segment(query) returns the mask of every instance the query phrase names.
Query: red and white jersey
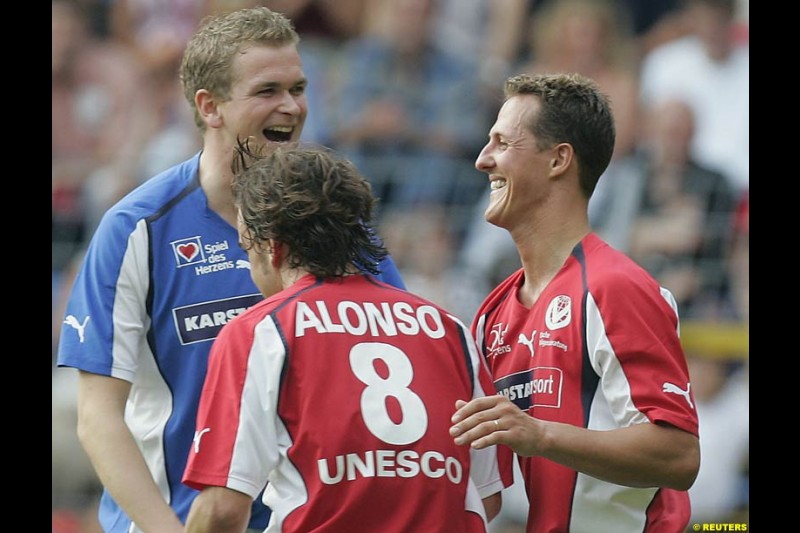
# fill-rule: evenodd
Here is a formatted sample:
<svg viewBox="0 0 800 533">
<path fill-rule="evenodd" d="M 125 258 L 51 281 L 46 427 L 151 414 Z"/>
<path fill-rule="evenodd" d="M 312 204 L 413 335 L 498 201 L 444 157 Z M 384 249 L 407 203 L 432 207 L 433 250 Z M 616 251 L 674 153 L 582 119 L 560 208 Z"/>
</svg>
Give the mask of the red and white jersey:
<svg viewBox="0 0 800 533">
<path fill-rule="evenodd" d="M 687 366 L 678 335 L 679 322 L 674 299 L 650 275 L 623 254 L 591 234 L 584 238 L 530 309 L 521 304 L 517 295 L 525 276 L 521 269 L 502 282 L 484 301 L 472 325 L 478 344 L 491 369 L 497 391 L 535 418 L 597 430 L 610 430 L 642 423 L 667 423 L 697 436 L 698 422 L 689 382 Z M 519 458 L 530 503 L 527 532 L 682 532 L 690 519 L 689 493 L 667 489 L 631 488 L 605 482 L 539 457 Z"/>
<path fill-rule="evenodd" d="M 195 440 L 182 481 L 191 487 L 224 486 L 255 497 L 269 481 L 263 500 L 274 511 L 267 532 L 362 531 L 400 532 L 484 532 L 487 526 L 481 499 L 504 489 L 512 480 L 501 480 L 495 446 L 479 452 L 454 444 L 449 432 L 457 398 L 466 400 L 494 393 L 490 375 L 466 325 L 429 301 L 362 275 L 324 281 L 309 275 L 280 293 L 256 305 L 224 326 L 212 348 L 208 374 L 200 402 Z"/>
</svg>

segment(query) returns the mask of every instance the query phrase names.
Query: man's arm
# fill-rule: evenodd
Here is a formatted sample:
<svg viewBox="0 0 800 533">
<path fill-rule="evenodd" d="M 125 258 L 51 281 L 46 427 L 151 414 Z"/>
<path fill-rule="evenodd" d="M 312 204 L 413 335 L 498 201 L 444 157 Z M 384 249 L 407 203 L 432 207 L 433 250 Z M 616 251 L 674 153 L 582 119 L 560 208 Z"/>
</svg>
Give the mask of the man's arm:
<svg viewBox="0 0 800 533">
<path fill-rule="evenodd" d="M 79 371 L 78 394 L 78 437 L 103 485 L 139 528 L 145 531 L 157 531 L 165 533 L 183 532 L 183 526 L 175 513 L 165 501 L 154 481 L 137 445 L 124 420 L 124 411 L 131 384 L 121 379 Z"/>
<path fill-rule="evenodd" d="M 678 490 L 688 490 L 694 482 L 699 469 L 700 451 L 697 437 L 685 431 L 671 426 L 646 423 L 608 431 L 598 431 L 561 423 L 545 421 L 531 417 L 502 395 L 497 395 L 458 403 L 450 433 L 458 445 L 468 444 L 478 449 L 497 444 L 509 445 L 519 456 L 540 456 L 596 478 L 621 485 L 635 487 L 666 487 Z"/>
<path fill-rule="evenodd" d="M 193 502 L 186 522 L 186 533 L 241 533 L 245 531 L 249 520 L 252 501 L 249 495 L 224 487 L 208 487 L 203 489 Z"/>
</svg>

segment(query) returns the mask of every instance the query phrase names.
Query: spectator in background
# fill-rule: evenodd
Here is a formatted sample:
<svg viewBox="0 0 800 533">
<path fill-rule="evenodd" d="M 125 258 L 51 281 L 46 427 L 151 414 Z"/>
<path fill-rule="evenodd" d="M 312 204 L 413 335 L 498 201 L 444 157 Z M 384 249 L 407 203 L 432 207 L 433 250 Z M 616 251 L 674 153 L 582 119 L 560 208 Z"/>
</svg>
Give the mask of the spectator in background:
<svg viewBox="0 0 800 533">
<path fill-rule="evenodd" d="M 212 0 L 177 0 L 169 2 L 154 2 L 150 0 L 114 0 L 110 13 L 110 24 L 112 36 L 135 52 L 145 67 L 140 84 L 142 91 L 147 93 L 148 109 L 148 142 L 141 152 L 136 169 L 137 185 L 154 175 L 189 157 L 201 148 L 201 143 L 195 127 L 191 110 L 186 107 L 180 83 L 175 73 L 179 70 L 181 57 L 186 44 L 202 18 L 208 14 L 224 11 L 228 4 L 243 4 L 241 0 L 230 1 Z"/>
<path fill-rule="evenodd" d="M 634 34 L 637 42 L 637 63 L 652 49 L 666 42 L 682 36 L 685 32 L 682 17 L 679 16 L 683 0 L 617 0 L 618 4 L 624 7 L 629 16 Z"/>
<path fill-rule="evenodd" d="M 432 47 L 431 26 L 435 5 L 432 0 L 377 0 L 369 3 L 364 35 L 348 43 L 343 51 L 346 61 L 341 65 L 343 82 L 336 98 L 336 115 L 332 137 L 338 148 L 346 153 L 369 178 L 383 205 L 448 204 L 464 201 L 458 196 L 475 190 L 464 184 L 472 177 L 477 184 L 481 178 L 467 162 L 482 140 L 487 117 L 475 84 L 475 70 L 472 64 Z M 465 201 L 473 202 L 474 196 Z"/>
<path fill-rule="evenodd" d="M 436 0 L 436 10 L 432 40 L 435 46 L 450 55 L 456 55 L 473 64 L 479 76 L 479 86 L 491 113 L 495 113 L 501 102 L 496 97 L 496 80 L 511 74 L 525 51 L 526 26 L 532 6 L 538 4 L 540 0 Z"/>
<path fill-rule="evenodd" d="M 690 369 L 700 421 L 700 435 L 701 451 L 707 459 L 702 462 L 697 481 L 690 491 L 693 507 L 693 519 L 697 522 L 734 522 L 747 520 L 749 504 L 749 346 L 743 363 L 733 359 L 712 358 L 708 353 L 689 358 Z M 734 241 L 730 261 L 736 316 L 743 328 L 749 328 L 749 193 L 747 191 L 737 207 L 734 229 Z"/>
<path fill-rule="evenodd" d="M 475 280 L 463 276 L 461 270 L 453 268 L 459 240 L 452 228 L 452 215 L 445 206 L 427 205 L 408 208 L 390 208 L 383 213 L 380 226 L 387 248 L 391 249 L 398 268 L 403 274 L 404 282 L 409 290 L 447 308 L 463 321 L 469 322 L 485 294 L 483 284 L 476 284 Z"/>
<path fill-rule="evenodd" d="M 146 133 L 142 119 L 146 114 L 147 99 L 140 98 L 141 65 L 135 56 L 125 47 L 113 42 L 98 40 L 90 31 L 82 5 L 75 0 L 53 0 L 52 5 L 52 166 L 52 256 L 54 274 L 66 267 L 91 233 L 91 222 L 87 220 L 91 202 L 87 185 L 93 174 L 105 168 L 112 171 L 121 178 L 103 185 L 109 196 L 120 196 L 132 183 L 136 158 L 145 141 Z"/>
<path fill-rule="evenodd" d="M 749 323 L 749 190 L 744 193 L 738 204 L 734 222 L 734 234 L 730 262 L 734 302 L 738 318 L 746 323 Z"/>
<path fill-rule="evenodd" d="M 269 0 L 263 3 L 269 8 L 282 13 L 291 19 L 302 39 L 299 46 L 304 63 L 304 70 L 309 81 L 308 89 L 306 94 L 310 107 L 316 111 L 308 116 L 303 132 L 303 141 L 326 145 L 334 145 L 333 132 L 335 121 L 335 99 L 341 79 L 341 66 L 344 59 L 343 48 L 346 42 L 360 36 L 367 6 L 370 0 Z"/>
<path fill-rule="evenodd" d="M 632 157 L 636 145 L 640 117 L 639 113 L 636 44 L 627 12 L 611 0 L 559 0 L 548 2 L 535 12 L 531 22 L 530 41 L 531 61 L 521 66 L 521 71 L 527 73 L 573 72 L 589 77 L 597 82 L 601 90 L 609 97 L 614 113 L 617 133 L 612 160 L 598 184 L 589 206 L 590 222 L 612 246 L 625 250 L 621 236 L 604 228 L 617 228 L 623 223 L 620 219 L 624 213 L 603 207 L 611 196 L 628 187 L 630 182 L 637 179 Z"/>
<path fill-rule="evenodd" d="M 167 2 L 160 2 L 149 0 L 113 0 L 110 12 L 110 33 L 121 43 L 125 44 L 138 54 L 146 70 L 161 70 L 163 65 L 176 65 L 180 63 L 180 59 L 186 44 L 202 18 L 206 15 L 206 0 L 171 0 Z"/>
<path fill-rule="evenodd" d="M 749 370 L 746 363 L 716 357 L 712 354 L 686 352 L 687 356 L 693 392 L 698 413 L 701 455 L 703 457 L 695 484 L 689 490 L 692 506 L 692 523 L 723 523 L 736 521 L 735 513 L 747 504 L 744 473 L 749 460 Z"/>
<path fill-rule="evenodd" d="M 747 41 L 739 38 L 735 0 L 686 0 L 683 12 L 684 23 L 691 33 L 654 49 L 643 58 L 641 73 L 641 102 L 646 107 L 651 107 L 664 100 L 678 98 L 690 104 L 695 117 L 696 129 L 692 144 L 692 157 L 700 164 L 725 175 L 738 196 L 749 188 L 749 47 Z"/>
<path fill-rule="evenodd" d="M 530 60 L 519 66 L 518 71 L 529 74 L 552 73 L 579 73 L 596 81 L 602 91 L 609 97 L 614 113 L 617 133 L 613 156 L 616 161 L 631 155 L 636 143 L 638 122 L 638 86 L 636 48 L 628 13 L 610 0 L 559 0 L 549 2 L 531 18 L 529 37 Z"/>
<path fill-rule="evenodd" d="M 265 0 L 260 3 L 266 4 L 272 10 L 282 13 L 292 20 L 303 41 L 320 38 L 339 44 L 361 34 L 365 7 L 372 0 Z"/>
<path fill-rule="evenodd" d="M 676 100 L 664 101 L 648 111 L 641 151 L 641 183 L 635 186 L 639 191 L 634 215 L 628 224 L 630 233 L 629 250 L 630 256 L 652 274 L 661 284 L 672 292 L 677 302 L 682 318 L 731 318 L 733 314 L 728 260 L 731 252 L 736 195 L 725 176 L 698 164 L 692 157 L 690 148 L 694 133 L 693 111 L 686 103 Z M 620 203 L 609 205 L 609 209 L 629 209 Z"/>
</svg>

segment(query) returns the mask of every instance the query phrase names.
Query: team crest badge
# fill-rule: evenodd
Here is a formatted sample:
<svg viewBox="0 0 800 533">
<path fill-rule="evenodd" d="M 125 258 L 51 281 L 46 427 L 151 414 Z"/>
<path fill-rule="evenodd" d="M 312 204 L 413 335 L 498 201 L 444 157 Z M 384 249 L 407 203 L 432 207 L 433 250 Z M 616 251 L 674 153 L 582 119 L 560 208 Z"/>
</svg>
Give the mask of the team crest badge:
<svg viewBox="0 0 800 533">
<path fill-rule="evenodd" d="M 571 323 L 571 297 L 564 295 L 558 295 L 550 303 L 546 311 L 545 318 L 546 325 L 548 329 L 553 330 L 559 329 L 565 327 Z"/>
</svg>

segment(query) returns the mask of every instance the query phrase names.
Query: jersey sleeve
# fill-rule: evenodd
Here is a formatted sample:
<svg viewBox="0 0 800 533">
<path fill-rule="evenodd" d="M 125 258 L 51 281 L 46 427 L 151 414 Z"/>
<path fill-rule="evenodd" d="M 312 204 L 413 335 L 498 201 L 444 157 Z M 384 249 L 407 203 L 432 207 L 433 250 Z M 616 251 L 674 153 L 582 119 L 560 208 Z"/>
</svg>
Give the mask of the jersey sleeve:
<svg viewBox="0 0 800 533">
<path fill-rule="evenodd" d="M 134 225 L 126 220 L 125 216 L 119 214 L 105 216 L 91 241 L 71 291 L 61 329 L 57 364 L 133 382 L 138 366 L 138 354 L 143 343 L 147 325 L 146 300 L 149 287 L 148 262 L 148 233 L 143 219 Z"/>
<path fill-rule="evenodd" d="M 246 315 L 241 315 L 224 326 L 211 348 L 208 371 L 201 396 L 194 439 L 182 480 L 184 484 L 199 490 L 208 486 L 228 487 L 256 498 L 267 482 L 268 476 L 278 463 L 279 457 L 276 426 L 279 422 L 276 414 L 281 370 L 285 357 L 285 350 L 275 323 L 269 316 L 253 326 L 251 320 L 245 320 Z"/>
<path fill-rule="evenodd" d="M 377 278 L 382 281 L 397 288 L 405 290 L 406 288 L 399 271 L 391 256 L 387 256 L 379 265 L 380 273 Z"/>
<path fill-rule="evenodd" d="M 679 340 L 679 322 L 674 300 L 666 289 L 660 288 L 654 280 L 640 282 L 621 275 L 613 275 L 606 278 L 598 291 L 588 293 L 586 305 L 586 344 L 592 366 L 599 376 L 602 393 L 617 424 L 624 427 L 643 422 L 666 423 L 693 434 L 698 435 L 698 423 L 685 356 Z"/>
</svg>

